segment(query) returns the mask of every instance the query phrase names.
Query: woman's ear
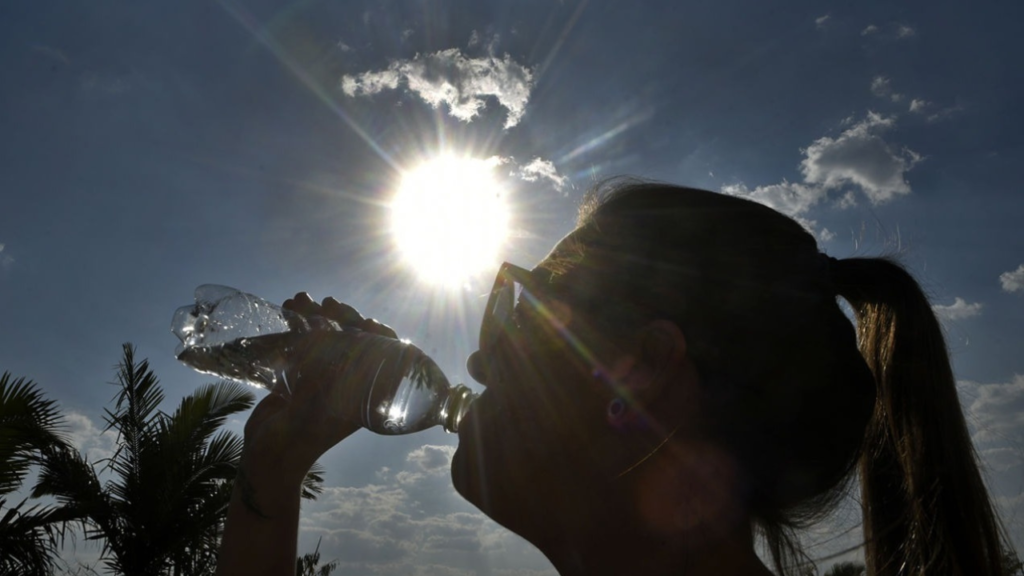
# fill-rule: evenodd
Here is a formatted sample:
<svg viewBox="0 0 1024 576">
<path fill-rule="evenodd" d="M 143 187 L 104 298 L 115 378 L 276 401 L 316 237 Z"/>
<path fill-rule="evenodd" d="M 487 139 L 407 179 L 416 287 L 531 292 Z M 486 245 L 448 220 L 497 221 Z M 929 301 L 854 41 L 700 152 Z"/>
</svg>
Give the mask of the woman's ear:
<svg viewBox="0 0 1024 576">
<path fill-rule="evenodd" d="M 621 394 L 628 397 L 629 403 L 643 405 L 658 400 L 667 385 L 680 386 L 678 380 L 690 374 L 686 339 L 678 325 L 671 321 L 658 319 L 650 322 L 638 330 L 631 352 L 620 358 L 612 367 L 611 374 Z"/>
<path fill-rule="evenodd" d="M 658 319 L 650 322 L 639 330 L 639 361 L 635 369 L 637 382 L 636 399 L 643 402 L 655 401 L 661 395 L 667 385 L 678 386 L 689 365 L 686 339 L 682 331 L 676 323 L 668 320 Z"/>
</svg>

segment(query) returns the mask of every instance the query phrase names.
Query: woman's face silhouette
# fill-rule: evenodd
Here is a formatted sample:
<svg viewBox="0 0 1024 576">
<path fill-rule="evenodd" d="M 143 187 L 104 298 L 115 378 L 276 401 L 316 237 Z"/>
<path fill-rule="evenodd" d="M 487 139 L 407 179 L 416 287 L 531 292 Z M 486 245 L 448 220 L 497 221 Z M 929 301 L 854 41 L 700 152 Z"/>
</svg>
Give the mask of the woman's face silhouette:
<svg viewBox="0 0 1024 576">
<path fill-rule="evenodd" d="M 502 333 L 492 350 L 477 352 L 470 363 L 486 363 L 486 370 L 472 370 L 487 388 L 459 429 L 460 442 L 451 467 L 455 489 L 495 520 L 531 540 L 553 537 L 579 523 L 593 520 L 594 499 L 602 496 L 614 471 L 608 460 L 608 447 L 618 435 L 608 421 L 608 405 L 616 395 L 601 377 L 605 362 L 614 359 L 619 351 L 596 327 L 572 302 L 573 288 L 567 274 L 547 283 L 543 263 L 533 273 L 542 276 L 544 289 L 531 292 L 532 298 L 521 297 L 516 306 L 515 327 Z"/>
</svg>

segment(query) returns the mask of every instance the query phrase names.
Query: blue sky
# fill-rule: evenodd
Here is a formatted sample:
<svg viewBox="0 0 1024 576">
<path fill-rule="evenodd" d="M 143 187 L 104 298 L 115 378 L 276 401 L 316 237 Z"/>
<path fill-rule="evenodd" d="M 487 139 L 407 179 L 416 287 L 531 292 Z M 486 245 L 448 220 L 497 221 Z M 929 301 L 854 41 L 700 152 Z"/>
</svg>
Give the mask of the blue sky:
<svg viewBox="0 0 1024 576">
<path fill-rule="evenodd" d="M 753 197 L 801 218 L 833 256 L 896 253 L 917 273 L 943 316 L 964 401 L 996 497 L 1019 548 L 1024 544 L 1024 359 L 1024 241 L 1019 174 L 1024 156 L 1024 53 L 1015 35 L 1024 7 L 1013 3 L 765 2 L 485 1 L 222 1 L 213 3 L 7 2 L 0 9 L 0 322 L 0 370 L 33 379 L 63 404 L 83 449 L 102 455 L 111 441 L 98 432 L 121 342 L 133 341 L 161 377 L 171 403 L 207 380 L 175 362 L 169 318 L 202 282 L 229 284 L 280 301 L 300 290 L 337 297 L 390 324 L 432 354 L 454 381 L 468 381 L 463 362 L 472 345 L 493 266 L 453 286 L 426 285 L 396 250 L 388 229 L 389 204 L 403 173 L 442 151 L 494 161 L 511 213 L 511 233 L 492 260 L 533 265 L 570 226 L 585 188 L 604 177 L 626 173 Z M 433 431 L 405 438 L 379 438 L 363 432 L 325 458 L 331 490 L 303 516 L 302 544 L 310 550 L 322 534 L 324 557 L 351 559 L 347 572 L 409 574 L 411 565 L 431 567 L 430 573 L 542 573 L 551 569 L 538 554 L 458 500 L 446 482 L 446 466 L 455 438 Z M 856 520 L 846 513 L 814 531 L 820 556 L 856 540 Z"/>
</svg>

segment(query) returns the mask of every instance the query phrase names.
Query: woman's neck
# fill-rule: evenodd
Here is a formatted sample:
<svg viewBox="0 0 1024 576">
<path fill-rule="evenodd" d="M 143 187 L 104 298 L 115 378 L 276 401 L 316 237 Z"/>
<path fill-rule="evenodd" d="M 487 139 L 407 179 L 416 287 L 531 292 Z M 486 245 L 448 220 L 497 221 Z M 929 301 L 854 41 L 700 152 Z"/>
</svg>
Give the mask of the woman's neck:
<svg viewBox="0 0 1024 576">
<path fill-rule="evenodd" d="M 755 553 L 749 530 L 728 538 L 709 538 L 705 535 L 685 537 L 658 536 L 637 531 L 610 530 L 601 535 L 591 533 L 587 541 L 551 543 L 539 546 L 561 576 L 620 576 L 644 574 L 654 576 L 662 575 L 685 576 L 771 576 L 771 573 Z"/>
</svg>

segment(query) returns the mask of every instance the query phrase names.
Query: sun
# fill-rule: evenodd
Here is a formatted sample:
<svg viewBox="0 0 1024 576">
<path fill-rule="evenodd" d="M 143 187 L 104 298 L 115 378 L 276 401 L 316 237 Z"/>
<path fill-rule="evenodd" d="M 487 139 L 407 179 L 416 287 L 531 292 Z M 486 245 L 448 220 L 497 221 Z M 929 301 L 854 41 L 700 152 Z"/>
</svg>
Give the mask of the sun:
<svg viewBox="0 0 1024 576">
<path fill-rule="evenodd" d="M 401 253 L 422 279 L 434 283 L 459 285 L 477 273 L 495 266 L 498 252 L 507 235 L 509 211 L 505 203 L 505 191 L 493 174 L 498 161 L 446 155 L 431 159 L 405 174 L 392 203 L 392 234 Z"/>
</svg>

